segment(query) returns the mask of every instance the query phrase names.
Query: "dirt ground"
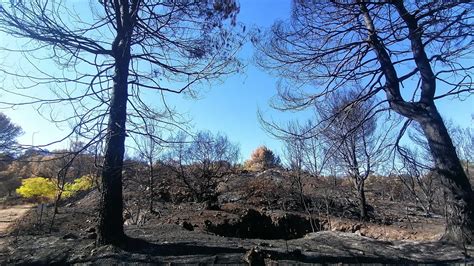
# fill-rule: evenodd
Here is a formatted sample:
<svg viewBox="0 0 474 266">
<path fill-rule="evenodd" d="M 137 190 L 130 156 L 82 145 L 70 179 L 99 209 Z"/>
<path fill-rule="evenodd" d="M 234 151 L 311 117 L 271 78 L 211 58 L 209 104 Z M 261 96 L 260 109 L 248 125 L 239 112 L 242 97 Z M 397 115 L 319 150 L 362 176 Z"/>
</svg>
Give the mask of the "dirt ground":
<svg viewBox="0 0 474 266">
<path fill-rule="evenodd" d="M 6 206 L 0 207 L 0 236 L 4 236 L 8 233 L 8 229 L 16 222 L 21 219 L 24 215 L 34 207 L 32 204 L 21 204 L 23 205 Z"/>
<path fill-rule="evenodd" d="M 237 264 L 340 263 L 474 263 L 474 246 L 456 246 L 438 241 L 443 233 L 444 219 L 440 214 L 426 215 L 414 204 L 408 201 L 398 201 L 372 196 L 368 199 L 372 209 L 370 221 L 362 221 L 357 218 L 357 210 L 349 199 L 338 193 L 344 188 L 330 191 L 333 198 L 318 198 L 323 192 L 317 192 L 314 196 L 315 204 L 310 214 L 299 209 L 291 200 L 287 191 L 278 192 L 268 179 L 256 184 L 245 184 L 244 177 L 222 190 L 218 206 L 210 208 L 208 203 L 184 202 L 180 203 L 158 200 L 154 207 L 157 213 L 150 213 L 140 201 L 143 195 L 135 195 L 125 190 L 125 232 L 130 237 L 123 247 L 104 246 L 96 247 L 94 243 L 96 235 L 95 230 L 99 193 L 95 190 L 64 201 L 52 224 L 52 206 L 47 207 L 39 223 L 39 210 L 28 205 L 5 208 L 0 212 L 2 219 L 13 225 L 0 239 L 0 264 L 52 264 L 95 263 L 106 264 L 129 263 L 152 264 L 160 263 L 221 264 Z"/>
<path fill-rule="evenodd" d="M 462 248 L 433 241 L 434 236 L 430 230 L 426 233 L 408 228 L 401 228 L 397 225 L 384 225 L 333 218 L 330 222 L 331 229 L 312 233 L 293 239 L 275 239 L 245 238 L 222 236 L 209 231 L 206 224 L 225 225 L 242 220 L 246 212 L 237 211 L 235 207 L 226 206 L 221 210 L 206 210 L 199 204 L 157 204 L 161 214 L 153 215 L 143 215 L 141 224 L 132 224 L 129 220 L 125 225 L 125 230 L 130 239 L 127 246 L 120 248 L 109 246 L 95 247 L 94 242 L 96 210 L 89 205 L 95 202 L 97 196 L 92 193 L 77 203 L 62 207 L 52 230 L 48 227 L 52 213 L 50 208 L 45 213 L 43 219 L 48 222 L 37 226 L 37 208 L 32 208 L 10 234 L 1 237 L 0 260 L 1 264 L 99 263 L 104 264 L 129 263 L 186 263 L 225 264 L 260 263 L 271 264 L 306 263 L 474 263 L 474 246 Z M 272 218 L 283 216 L 274 211 Z M 24 211 L 29 210 L 25 207 L 15 209 Z M 434 226 L 432 230 L 440 230 L 440 227 Z"/>
<path fill-rule="evenodd" d="M 273 240 L 247 239 L 223 237 L 200 231 L 189 231 L 178 225 L 159 225 L 157 226 L 126 226 L 126 234 L 132 237 L 127 247 L 119 248 L 111 246 L 95 247 L 94 240 L 79 238 L 73 236 L 61 237 L 53 235 L 45 236 L 25 236 L 19 239 L 7 238 L 8 246 L 0 252 L 0 260 L 5 264 L 96 263 L 105 264 L 128 263 L 161 263 L 222 264 L 263 263 L 267 264 L 310 263 L 473 263 L 474 247 L 463 249 L 438 242 L 392 241 L 381 241 L 349 233 L 325 231 L 309 234 L 302 238 L 291 240 Z"/>
</svg>

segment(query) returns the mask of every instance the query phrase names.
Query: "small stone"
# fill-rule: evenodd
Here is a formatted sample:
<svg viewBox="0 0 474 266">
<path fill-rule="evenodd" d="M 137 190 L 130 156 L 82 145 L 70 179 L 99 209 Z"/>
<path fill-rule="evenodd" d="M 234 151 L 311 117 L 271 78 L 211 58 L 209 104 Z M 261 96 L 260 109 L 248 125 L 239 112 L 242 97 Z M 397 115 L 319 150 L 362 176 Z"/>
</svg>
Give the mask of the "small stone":
<svg viewBox="0 0 474 266">
<path fill-rule="evenodd" d="M 70 239 L 68 240 L 76 239 L 79 237 L 72 233 L 68 233 L 66 234 L 61 238 L 66 239 Z"/>
<path fill-rule="evenodd" d="M 244 260 L 250 265 L 265 265 L 265 262 L 264 257 L 262 253 L 258 247 L 255 247 L 251 249 L 244 255 Z"/>
<path fill-rule="evenodd" d="M 296 249 L 292 251 L 291 250 L 290 255 L 291 255 L 295 257 L 301 257 L 302 255 L 302 251 L 300 249 Z"/>
<path fill-rule="evenodd" d="M 96 239 L 97 237 L 97 233 L 93 232 L 89 233 L 85 236 L 85 239 Z"/>
<path fill-rule="evenodd" d="M 186 221 L 185 221 L 181 223 L 181 226 L 185 229 L 189 231 L 193 231 L 194 230 L 194 226 L 190 223 Z"/>
</svg>

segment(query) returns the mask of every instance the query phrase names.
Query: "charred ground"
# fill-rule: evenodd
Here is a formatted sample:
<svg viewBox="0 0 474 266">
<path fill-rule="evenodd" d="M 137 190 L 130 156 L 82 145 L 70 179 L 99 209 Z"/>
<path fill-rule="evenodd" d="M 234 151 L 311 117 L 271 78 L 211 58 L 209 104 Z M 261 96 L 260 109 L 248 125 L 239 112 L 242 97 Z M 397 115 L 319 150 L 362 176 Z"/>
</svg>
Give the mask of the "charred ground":
<svg viewBox="0 0 474 266">
<path fill-rule="evenodd" d="M 48 206 L 39 223 L 39 208 L 33 208 L 9 226 L 8 231 L 2 238 L 1 260 L 4 264 L 17 263 L 79 263 L 148 262 L 221 263 L 268 262 L 368 262 L 394 263 L 399 262 L 472 262 L 473 246 L 459 247 L 448 245 L 438 241 L 444 231 L 444 220 L 441 205 L 435 205 L 434 212 L 430 216 L 403 191 L 403 187 L 395 180 L 388 181 L 374 176 L 368 184 L 369 220 L 361 220 L 351 187 L 347 180 L 340 179 L 305 177 L 303 198 L 310 207 L 306 209 L 301 202 L 301 196 L 293 189 L 291 173 L 282 169 L 271 169 L 264 171 L 241 171 L 229 175 L 218 183 L 215 200 L 195 201 L 193 196 L 179 180 L 161 179 L 154 212 L 150 212 L 142 190 L 136 180 L 126 179 L 124 190 L 126 208 L 124 214 L 126 232 L 130 238 L 127 245 L 121 248 L 109 246 L 96 248 L 94 244 L 99 194 L 97 190 L 83 192 L 62 202 L 53 224 L 51 225 L 53 210 Z"/>
</svg>

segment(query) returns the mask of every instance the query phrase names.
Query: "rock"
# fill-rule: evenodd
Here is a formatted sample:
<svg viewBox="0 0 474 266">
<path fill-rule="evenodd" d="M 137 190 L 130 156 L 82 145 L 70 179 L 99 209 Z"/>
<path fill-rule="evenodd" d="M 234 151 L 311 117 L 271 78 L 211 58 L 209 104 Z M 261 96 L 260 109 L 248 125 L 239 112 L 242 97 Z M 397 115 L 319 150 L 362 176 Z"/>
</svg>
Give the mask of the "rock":
<svg viewBox="0 0 474 266">
<path fill-rule="evenodd" d="M 93 232 L 90 232 L 92 233 L 87 233 L 89 234 L 85 235 L 84 239 L 96 239 L 97 237 L 97 233 Z"/>
<path fill-rule="evenodd" d="M 362 225 L 358 223 L 359 224 L 354 224 L 351 229 L 353 233 L 354 232 L 359 231 L 361 229 Z"/>
<path fill-rule="evenodd" d="M 90 227 L 86 229 L 85 232 L 88 233 L 96 232 L 96 228 L 94 227 Z"/>
<path fill-rule="evenodd" d="M 194 226 L 190 223 L 186 221 L 185 221 L 181 223 L 181 226 L 185 229 L 189 231 L 193 231 L 194 230 Z"/>
<path fill-rule="evenodd" d="M 74 239 L 78 239 L 78 236 L 72 233 L 68 233 L 66 234 L 61 238 L 66 239 L 70 239 L 70 240 Z"/>
<path fill-rule="evenodd" d="M 243 259 L 251 266 L 265 265 L 265 262 L 264 255 L 260 250 L 258 247 L 255 247 L 246 252 Z"/>
<path fill-rule="evenodd" d="M 218 200 L 214 201 L 209 200 L 209 201 L 204 202 L 204 204 L 203 209 L 208 210 L 221 210 L 221 209 L 217 201 Z"/>
</svg>

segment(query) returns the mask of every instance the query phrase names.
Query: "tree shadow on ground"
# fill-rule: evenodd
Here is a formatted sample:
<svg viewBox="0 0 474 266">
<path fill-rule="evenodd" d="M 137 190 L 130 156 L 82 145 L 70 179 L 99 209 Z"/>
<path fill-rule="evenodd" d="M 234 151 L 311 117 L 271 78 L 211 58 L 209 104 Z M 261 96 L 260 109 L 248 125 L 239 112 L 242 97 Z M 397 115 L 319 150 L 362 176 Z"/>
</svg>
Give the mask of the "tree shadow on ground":
<svg viewBox="0 0 474 266">
<path fill-rule="evenodd" d="M 434 251 L 449 252 L 450 249 L 442 249 L 443 245 L 439 243 L 424 243 L 422 248 L 415 245 L 408 245 L 403 247 L 402 254 L 398 253 L 396 248 L 391 247 L 390 242 L 379 241 L 381 246 L 386 245 L 387 250 L 375 250 L 369 251 L 361 247 L 357 248 L 347 243 L 339 242 L 339 249 L 346 250 L 347 254 L 344 256 L 336 256 L 326 255 L 310 252 L 302 252 L 299 249 L 290 251 L 281 249 L 269 249 L 259 248 L 259 255 L 263 258 L 268 258 L 274 261 L 287 261 L 309 263 L 387 263 L 391 264 L 406 263 L 410 264 L 427 263 L 447 263 L 460 262 L 459 259 L 455 260 L 451 260 L 446 258 L 437 261 L 435 253 L 426 256 L 432 248 Z M 203 245 L 195 242 L 168 243 L 159 244 L 136 238 L 128 238 L 127 247 L 123 250 L 130 253 L 161 257 L 195 256 L 204 257 L 222 257 L 227 263 L 236 263 L 243 262 L 244 254 L 250 250 L 242 247 L 220 247 Z M 472 261 L 467 257 L 467 261 Z M 422 253 L 425 253 L 425 258 Z"/>
<path fill-rule="evenodd" d="M 154 243 L 141 239 L 137 238 L 127 237 L 127 243 L 123 250 L 131 253 L 135 253 L 151 255 L 168 256 L 200 255 L 211 255 L 223 253 L 245 253 L 246 249 L 242 248 L 220 247 L 210 246 L 196 245 L 196 243 L 189 242 L 171 243 L 161 243 L 163 244 Z"/>
</svg>

